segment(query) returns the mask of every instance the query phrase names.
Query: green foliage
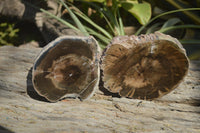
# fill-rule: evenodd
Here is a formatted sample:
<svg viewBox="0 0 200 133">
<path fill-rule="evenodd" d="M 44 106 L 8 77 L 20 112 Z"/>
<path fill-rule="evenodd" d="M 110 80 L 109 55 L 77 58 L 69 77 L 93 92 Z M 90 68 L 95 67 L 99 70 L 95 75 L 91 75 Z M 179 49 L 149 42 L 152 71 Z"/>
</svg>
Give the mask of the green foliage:
<svg viewBox="0 0 200 133">
<path fill-rule="evenodd" d="M 121 2 L 121 6 L 127 11 L 129 12 L 138 20 L 140 24 L 144 25 L 145 24 L 150 20 L 151 16 L 151 6 L 150 4 L 146 2 L 140 3 L 136 0 L 132 0 L 134 1 L 127 1 Z"/>
<path fill-rule="evenodd" d="M 166 15 L 172 14 L 177 12 L 181 12 L 193 10 L 200 10 L 199 8 L 195 8 L 181 9 L 165 12 L 156 16 L 148 21 L 149 18 L 144 19 L 145 17 L 146 10 L 145 6 L 149 5 L 148 3 L 140 3 L 139 4 L 137 0 L 131 0 L 133 1 L 127 0 L 113 0 L 112 3 L 112 7 L 107 7 L 104 0 L 104 4 L 100 3 L 100 5 L 96 3 L 96 1 L 91 2 L 91 1 L 87 3 L 89 8 L 90 7 L 94 8 L 99 13 L 100 17 L 103 17 L 107 24 L 106 28 L 99 25 L 92 19 L 72 4 L 68 3 L 67 4 L 65 3 L 61 0 L 59 0 L 59 4 L 60 3 L 65 7 L 72 19 L 74 23 L 74 25 L 67 21 L 44 10 L 45 9 L 40 9 L 40 10 L 61 22 L 67 26 L 71 28 L 81 32 L 85 35 L 87 36 L 89 35 L 93 35 L 99 39 L 99 42 L 103 49 L 111 40 L 113 36 L 124 35 L 124 27 L 121 16 L 120 17 L 119 7 L 122 7 L 136 16 L 137 16 L 137 13 L 141 18 L 138 17 L 138 20 L 144 23 L 135 34 L 138 35 L 148 26 L 154 21 L 157 19 L 162 17 Z M 156 23 L 149 27 L 146 33 L 151 33 L 157 31 L 163 32 L 166 33 L 171 30 L 177 29 L 188 28 L 200 28 L 198 25 L 189 24 L 185 24 L 178 18 L 172 18 L 163 23 Z M 72 7 L 69 8 L 68 5 Z M 126 6 L 130 6 L 129 8 Z M 146 17 L 149 16 L 148 14 Z M 134 5 L 133 7 L 131 6 Z M 150 5 L 149 7 L 150 10 Z M 143 14 L 145 15 L 140 15 Z"/>
<path fill-rule="evenodd" d="M 112 4 L 111 2 L 112 8 L 114 8 L 114 10 L 112 10 L 113 14 L 115 14 L 115 13 L 118 9 L 118 8 L 122 7 L 125 10 L 130 13 L 138 20 L 140 24 L 144 25 L 145 24 L 150 20 L 151 16 L 151 5 L 147 2 L 142 2 L 139 0 L 112 0 Z M 103 1 L 105 6 L 107 1 L 108 0 L 83 0 L 81 1 L 92 2 L 98 2 L 103 3 Z"/>
<path fill-rule="evenodd" d="M 139 35 L 148 25 L 157 19 L 166 15 L 167 15 L 179 12 L 188 11 L 196 10 L 196 11 L 200 10 L 200 8 L 189 8 L 185 9 L 179 9 L 166 12 L 163 13 L 158 15 L 153 18 L 147 23 L 139 28 L 137 32 L 136 31 L 135 35 Z M 197 28 L 200 26 L 196 25 L 192 25 L 191 27 L 190 25 L 190 29 L 192 27 L 193 28 Z M 168 29 L 163 30 L 165 31 L 168 30 L 172 30 L 172 28 L 176 28 L 177 27 L 172 27 Z M 188 26 L 183 27 L 185 26 L 180 27 L 183 28 L 187 28 Z"/>
<path fill-rule="evenodd" d="M 184 0 L 166 0 L 166 2 L 170 4 L 174 7 L 178 9 L 181 9 L 193 7 L 196 6 L 194 7 L 198 6 L 196 7 L 200 6 L 200 5 L 197 4 L 200 2 L 199 0 L 186 1 Z M 192 12 L 186 11 L 182 12 L 189 18 L 195 22 L 196 24 L 200 24 L 200 16 Z M 192 3 L 196 3 L 197 5 L 192 4 Z"/>
<path fill-rule="evenodd" d="M 163 26 L 161 23 L 156 23 L 150 27 L 148 29 L 146 33 L 148 33 L 146 34 L 152 33 L 156 31 L 163 32 L 161 33 L 166 33 L 166 34 L 170 31 L 177 29 L 185 29 L 187 28 L 200 29 L 200 26 L 199 25 L 187 24 L 183 24 L 183 22 L 178 18 L 172 18 L 170 19 L 165 22 L 164 22 Z"/>
<path fill-rule="evenodd" d="M 81 0 L 89 3 L 86 4 L 90 5 L 97 10 L 107 23 L 109 29 L 104 29 L 106 28 L 100 26 L 94 21 L 89 17 L 72 4 L 68 3 L 72 8 L 70 9 L 67 4 L 66 4 L 61 0 L 57 1 L 62 4 L 66 9 L 71 17 L 74 23 L 77 27 L 73 26 L 74 25 L 70 23 L 59 17 L 54 15 L 49 12 L 48 12 L 43 9 L 39 9 L 43 12 L 47 14 L 61 22 L 67 26 L 73 29 L 77 30 L 81 32 L 85 35 L 88 36 L 89 34 L 92 35 L 96 36 L 99 40 L 99 42 L 103 48 L 104 47 L 109 43 L 113 37 L 113 36 L 124 35 L 124 28 L 122 19 L 120 15 L 119 8 L 122 7 L 127 11 L 131 13 L 141 24 L 146 24 L 149 20 L 151 16 L 151 7 L 149 3 L 145 2 L 139 3 L 138 0 L 112 0 L 112 6 L 110 7 L 109 8 L 106 4 L 107 0 L 96 1 L 98 0 Z M 86 22 L 86 24 L 79 20 L 79 18 L 80 18 Z M 73 0 L 76 1 L 80 1 L 78 0 Z"/>
<path fill-rule="evenodd" d="M 122 19 L 120 15 L 119 8 L 122 7 L 127 11 L 131 13 L 142 25 L 146 24 L 149 20 L 151 16 L 151 7 L 149 3 L 145 2 L 139 3 L 138 0 L 125 0 L 127 1 L 121 0 L 113 0 L 111 5 L 113 6 L 109 7 L 106 4 L 107 0 L 102 1 L 90 0 L 82 0 L 82 2 L 85 1 L 99 12 L 102 17 L 103 15 L 103 17 L 107 23 L 109 29 L 107 30 L 106 31 L 105 27 L 102 27 L 97 24 L 85 14 L 76 7 L 71 4 L 69 5 L 72 7 L 72 11 L 62 0 L 59 2 L 68 10 L 69 14 L 72 18 L 76 25 L 82 33 L 86 34 L 90 34 L 95 36 L 100 39 L 100 41 L 106 44 L 108 44 L 112 38 L 113 36 L 124 35 L 124 28 Z M 93 30 L 92 28 L 85 25 L 83 26 L 83 21 L 80 29 L 80 24 L 74 14 L 75 14 L 80 18 L 86 22 L 88 24 L 94 28 Z M 100 5 L 93 2 L 97 2 L 101 3 Z M 78 1 L 80 0 L 75 0 Z"/>
<path fill-rule="evenodd" d="M 15 29 L 14 26 L 14 24 L 6 23 L 0 23 L 0 46 L 7 45 L 14 45 L 14 43 L 15 43 L 18 36 L 17 34 L 19 31 L 19 29 Z"/>
<path fill-rule="evenodd" d="M 68 11 L 71 17 L 72 18 L 79 29 L 85 36 L 89 36 L 88 32 L 86 30 L 80 21 L 76 16 L 66 4 L 61 0 L 60 1 L 60 2 Z"/>
<path fill-rule="evenodd" d="M 65 7 L 75 24 L 78 28 L 77 28 L 70 23 L 61 18 L 58 17 L 47 11 L 43 9 L 39 9 L 43 12 L 47 14 L 61 22 L 67 26 L 81 32 L 85 35 L 88 36 L 89 34 L 92 35 L 96 36 L 99 40 L 99 43 L 102 48 L 103 48 L 109 43 L 113 36 L 111 33 L 110 33 L 105 29 L 98 25 L 86 15 L 77 8 L 71 4 L 67 3 L 73 8 L 71 9 L 61 0 L 58 1 Z M 115 29 L 117 26 L 118 35 L 123 34 L 124 32 L 120 30 L 123 30 L 123 25 L 121 20 L 120 17 L 118 17 L 119 19 L 116 18 L 117 14 L 112 14 L 112 12 L 106 12 L 110 19 L 112 20 L 110 21 L 114 21 L 115 25 L 112 27 L 109 21 L 107 21 L 112 28 L 113 29 Z M 77 18 L 79 17 L 83 20 L 88 24 L 94 28 L 87 27 L 89 26 L 82 24 L 84 23 Z M 105 19 L 109 20 L 108 19 L 105 14 L 104 14 Z M 96 6 L 97 8 L 99 7 L 97 6 Z M 103 11 L 104 13 L 105 13 L 105 11 Z M 113 32 L 115 31 L 113 30 L 112 30 Z M 94 30 L 95 29 L 97 30 Z"/>
</svg>

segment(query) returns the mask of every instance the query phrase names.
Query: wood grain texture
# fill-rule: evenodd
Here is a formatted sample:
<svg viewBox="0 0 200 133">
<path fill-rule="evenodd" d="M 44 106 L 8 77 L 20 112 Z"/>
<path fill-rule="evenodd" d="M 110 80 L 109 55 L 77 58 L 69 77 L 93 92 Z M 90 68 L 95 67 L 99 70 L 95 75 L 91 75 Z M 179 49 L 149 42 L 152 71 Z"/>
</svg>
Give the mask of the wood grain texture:
<svg viewBox="0 0 200 133">
<path fill-rule="evenodd" d="M 61 36 L 44 47 L 40 53 L 35 61 L 32 71 L 32 76 L 33 76 L 32 80 L 34 88 L 39 94 L 47 99 L 52 102 L 58 101 L 64 97 L 69 97 L 74 98 L 78 97 L 82 100 L 86 99 L 92 96 L 98 86 L 99 82 L 100 74 L 99 64 L 100 54 L 100 48 L 96 40 L 91 36 L 87 37 L 75 36 Z"/>
<path fill-rule="evenodd" d="M 32 86 L 31 79 L 31 69 L 35 58 L 41 49 L 39 48 L 21 48 L 6 46 L 0 48 L 0 131 L 2 132 L 8 130 L 18 133 L 56 133 L 79 132 L 115 132 L 119 133 L 124 132 L 135 132 L 139 133 L 150 132 L 180 132 L 184 133 L 191 132 L 196 133 L 200 132 L 200 68 L 200 61 L 191 62 L 189 74 L 188 75 L 178 88 L 161 98 L 153 101 L 140 100 L 114 97 L 110 95 L 104 95 L 99 89 L 92 98 L 83 102 L 78 99 L 68 99 L 53 103 L 46 102 L 45 99 L 37 95 Z"/>
<path fill-rule="evenodd" d="M 182 80 L 188 72 L 189 64 L 186 54 L 184 49 L 180 43 L 177 39 L 167 35 L 157 32 L 153 34 L 144 35 L 136 36 L 119 36 L 114 38 L 104 51 L 101 60 L 102 80 L 106 89 L 111 92 L 116 93 L 123 97 L 143 99 L 154 99 L 160 97 L 167 94 L 177 87 Z"/>
</svg>

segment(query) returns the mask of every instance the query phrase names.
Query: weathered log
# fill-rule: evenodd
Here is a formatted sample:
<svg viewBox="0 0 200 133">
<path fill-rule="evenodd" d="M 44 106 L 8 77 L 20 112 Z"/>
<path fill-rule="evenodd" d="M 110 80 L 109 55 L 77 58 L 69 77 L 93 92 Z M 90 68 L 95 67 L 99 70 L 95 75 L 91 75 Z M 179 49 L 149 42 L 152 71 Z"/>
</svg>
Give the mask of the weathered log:
<svg viewBox="0 0 200 133">
<path fill-rule="evenodd" d="M 6 129 L 16 133 L 27 133 L 48 132 L 52 133 L 75 132 L 149 132 L 180 132 L 184 133 L 189 132 L 198 133 L 200 130 L 200 115 L 199 117 L 200 109 L 200 61 L 191 61 L 190 70 L 184 81 L 179 86 L 179 87 L 161 98 L 151 101 L 132 99 L 113 97 L 110 95 L 105 95 L 100 91 L 96 91 L 95 95 L 88 100 L 82 102 L 78 99 L 71 99 L 60 101 L 56 103 L 51 103 L 47 102 L 34 91 L 31 79 L 32 79 L 31 70 L 33 66 L 34 60 L 41 50 L 40 48 L 20 48 L 8 46 L 0 47 L 0 132 L 6 132 Z"/>
<path fill-rule="evenodd" d="M 34 87 L 38 93 L 46 98 L 51 102 L 55 102 L 64 97 L 71 97 L 75 98 L 78 97 L 82 100 L 86 99 L 89 97 L 91 97 L 95 90 L 98 88 L 100 71 L 99 66 L 100 52 L 100 48 L 96 40 L 92 36 L 88 37 L 61 36 L 44 47 L 36 59 L 33 69 L 33 83 Z"/>
<path fill-rule="evenodd" d="M 115 37 L 105 50 L 102 59 L 101 67 L 102 73 L 102 79 L 105 88 L 114 93 L 118 93 L 122 96 L 131 98 L 146 99 L 154 99 L 162 96 L 168 93 L 174 89 L 182 80 L 187 73 L 189 65 L 189 63 L 184 49 L 178 40 L 168 35 L 162 34 L 158 32 L 154 34 L 135 36 L 123 36 Z"/>
</svg>

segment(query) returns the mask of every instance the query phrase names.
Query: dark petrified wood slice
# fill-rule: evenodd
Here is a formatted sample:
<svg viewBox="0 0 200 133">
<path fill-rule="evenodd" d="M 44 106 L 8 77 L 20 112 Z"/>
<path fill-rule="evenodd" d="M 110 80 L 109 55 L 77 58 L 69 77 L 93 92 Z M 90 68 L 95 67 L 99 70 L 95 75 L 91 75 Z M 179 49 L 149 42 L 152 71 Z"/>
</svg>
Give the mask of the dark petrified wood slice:
<svg viewBox="0 0 200 133">
<path fill-rule="evenodd" d="M 36 91 L 41 95 L 48 99 L 49 101 L 54 102 L 64 97 L 78 97 L 83 100 L 87 98 L 93 94 L 94 90 L 98 87 L 99 77 L 99 64 L 98 66 L 99 58 L 99 48 L 96 40 L 92 37 L 80 37 L 64 36 L 58 38 L 54 41 L 47 45 L 41 52 L 38 56 L 35 62 L 33 69 L 33 84 Z"/>
<path fill-rule="evenodd" d="M 178 40 L 170 36 L 166 35 L 156 32 L 155 34 L 136 36 L 120 36 L 113 39 L 110 45 L 106 49 L 103 54 L 102 59 L 101 67 L 102 71 L 102 79 L 104 83 L 104 87 L 111 92 L 118 93 L 122 96 L 131 98 L 148 99 L 152 99 L 157 98 L 163 95 L 168 93 L 176 87 L 187 73 L 189 65 L 189 63 L 184 49 Z"/>
</svg>

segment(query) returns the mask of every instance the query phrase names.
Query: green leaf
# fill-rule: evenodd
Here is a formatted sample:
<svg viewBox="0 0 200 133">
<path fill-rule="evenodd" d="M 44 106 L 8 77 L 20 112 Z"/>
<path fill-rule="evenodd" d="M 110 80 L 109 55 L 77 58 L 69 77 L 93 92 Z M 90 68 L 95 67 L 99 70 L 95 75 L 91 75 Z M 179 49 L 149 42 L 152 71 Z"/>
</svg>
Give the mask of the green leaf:
<svg viewBox="0 0 200 133">
<path fill-rule="evenodd" d="M 151 5 L 148 3 L 147 2 L 139 3 L 135 1 L 128 1 L 126 2 L 121 2 L 121 6 L 126 10 L 132 14 L 139 22 L 140 24 L 144 25 L 150 20 L 151 16 Z"/>
<path fill-rule="evenodd" d="M 0 27 L 5 27 L 9 24 L 6 23 L 2 23 L 1 22 Z"/>
</svg>

